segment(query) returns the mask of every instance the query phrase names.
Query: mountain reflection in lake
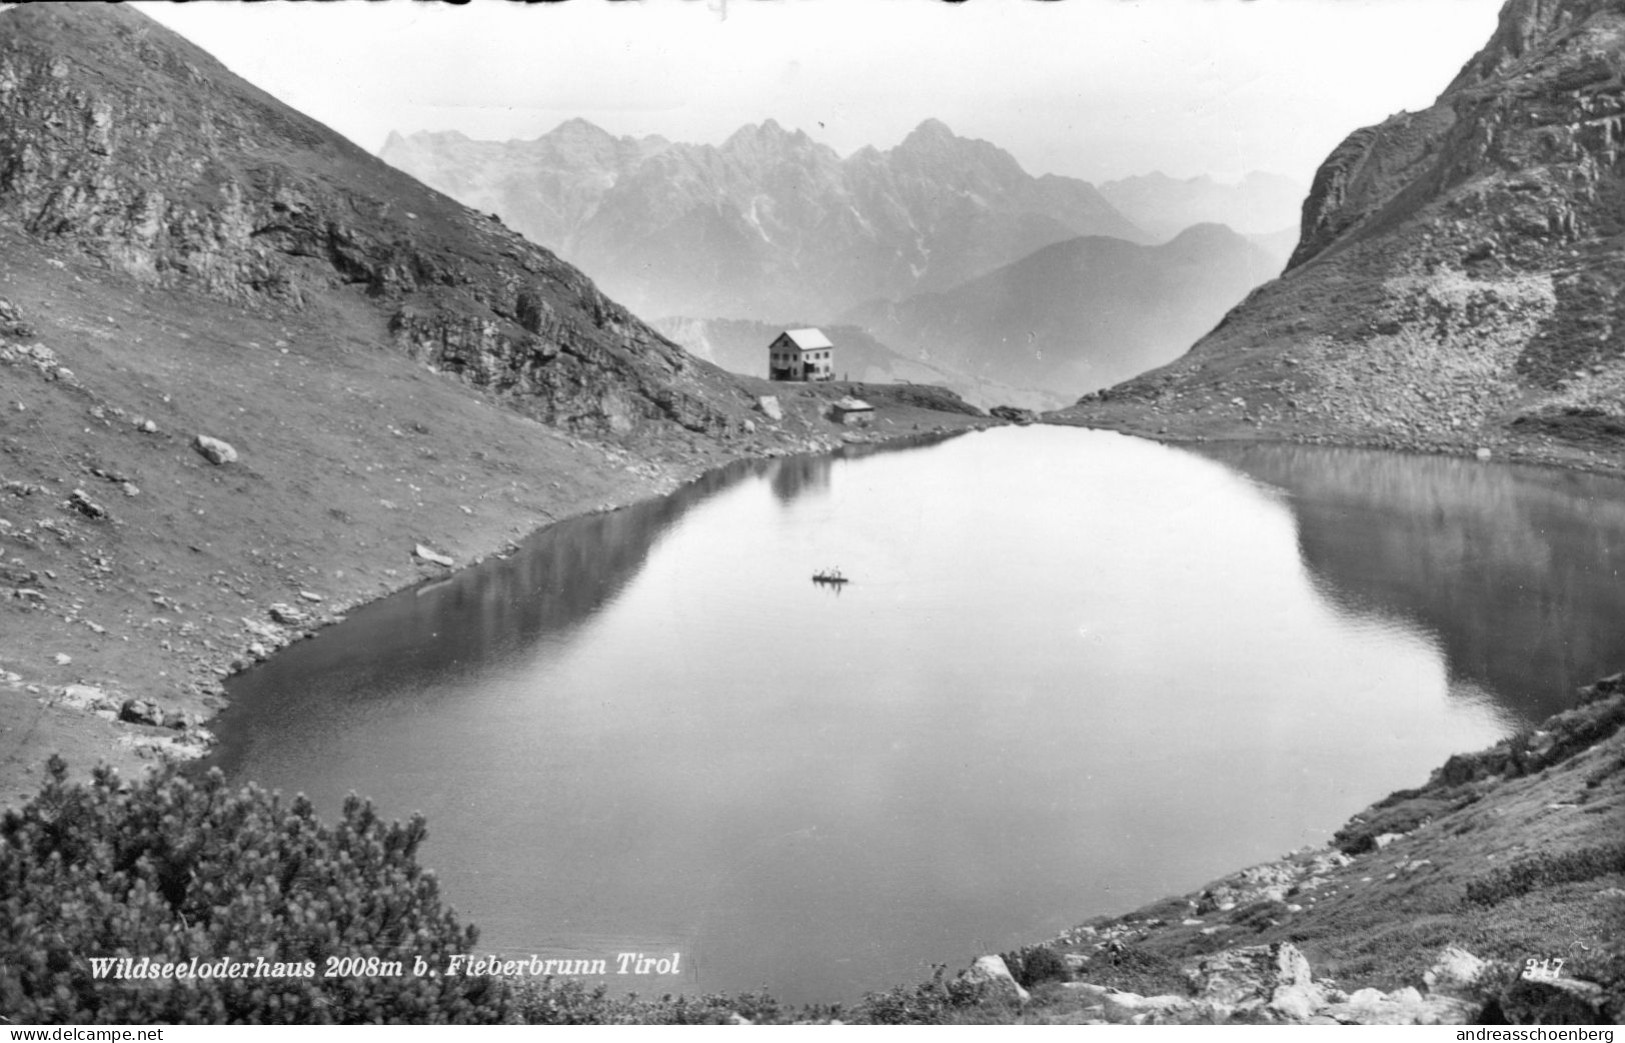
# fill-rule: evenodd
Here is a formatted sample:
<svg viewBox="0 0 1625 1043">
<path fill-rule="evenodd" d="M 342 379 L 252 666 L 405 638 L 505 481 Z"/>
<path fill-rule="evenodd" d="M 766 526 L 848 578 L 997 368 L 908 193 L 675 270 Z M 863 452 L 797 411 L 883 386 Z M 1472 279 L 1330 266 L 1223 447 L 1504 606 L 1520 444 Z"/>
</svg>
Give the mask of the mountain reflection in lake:
<svg viewBox="0 0 1625 1043">
<path fill-rule="evenodd" d="M 431 836 L 422 853 L 460 913 L 482 927 L 481 951 L 549 956 L 684 953 L 681 978 L 610 980 L 637 991 L 771 989 L 785 1001 L 837 1001 L 1053 934 L 1094 913 L 1118 911 L 1328 836 L 1350 813 L 1394 788 L 1419 783 L 1435 765 L 1563 702 L 1571 683 L 1615 667 L 1608 585 L 1625 512 L 1619 488 L 1484 468 L 1441 476 L 1437 461 L 1293 451 L 1213 459 L 1103 432 L 1028 427 L 990 431 L 926 448 L 850 459 L 796 458 L 731 469 L 659 502 L 554 526 L 515 555 L 378 604 L 236 681 L 218 759 L 233 777 L 310 795 L 329 814 L 351 789 L 374 798 L 387 815 L 428 814 Z M 838 598 L 809 581 L 826 565 L 853 579 Z M 1525 660 L 1560 663 L 1568 673 L 1550 681 L 1514 667 Z"/>
<path fill-rule="evenodd" d="M 1373 451 L 1260 445 L 1203 447 L 1202 453 L 1290 493 L 1301 553 L 1328 595 L 1352 611 L 1405 619 L 1440 642 L 1454 677 L 1496 691 L 1509 713 L 1531 724 L 1572 705 L 1574 690 L 1625 664 L 1625 587 L 1618 572 L 1625 563 L 1625 503 L 1617 479 L 1524 466 L 1487 466 L 1475 460 L 1409 456 Z"/>
</svg>

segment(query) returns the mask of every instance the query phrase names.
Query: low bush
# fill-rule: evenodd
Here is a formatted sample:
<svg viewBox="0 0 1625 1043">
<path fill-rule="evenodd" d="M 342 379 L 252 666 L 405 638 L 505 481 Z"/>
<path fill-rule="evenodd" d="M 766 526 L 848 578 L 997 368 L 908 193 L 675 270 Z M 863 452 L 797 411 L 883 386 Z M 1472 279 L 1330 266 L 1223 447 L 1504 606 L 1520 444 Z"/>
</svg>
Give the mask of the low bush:
<svg viewBox="0 0 1625 1043">
<path fill-rule="evenodd" d="M 1408 834 L 1434 818 L 1471 803 L 1471 795 L 1451 791 L 1444 794 L 1431 793 L 1403 800 L 1376 805 L 1362 816 L 1351 820 L 1333 835 L 1333 844 L 1343 853 L 1352 857 L 1377 849 L 1377 837 L 1387 834 Z"/>
<path fill-rule="evenodd" d="M 870 992 L 851 1012 L 856 1023 L 881 1024 L 941 1024 L 953 1021 L 957 1016 L 980 1003 L 985 991 L 981 986 L 958 978 L 948 979 L 946 965 L 938 965 L 929 981 L 913 986 L 898 986 L 882 992 Z"/>
<path fill-rule="evenodd" d="M 1543 852 L 1523 858 L 1468 882 L 1465 889 L 1466 900 L 1471 904 L 1488 907 L 1538 889 L 1566 883 L 1579 882 L 1614 873 L 1625 873 L 1625 843 L 1612 843 L 1553 853 Z"/>
<path fill-rule="evenodd" d="M 1595 789 L 1611 778 L 1625 771 L 1625 753 L 1621 753 L 1588 775 L 1584 781 L 1586 789 Z"/>
<path fill-rule="evenodd" d="M 1054 949 L 1045 945 L 1037 945 L 1002 954 L 1001 957 L 1017 982 L 1025 988 L 1032 988 L 1047 981 L 1070 981 L 1073 975 L 1063 957 Z"/>
<path fill-rule="evenodd" d="M 1189 995 L 1193 989 L 1179 962 L 1155 952 L 1126 945 L 1093 954 L 1075 976 L 1080 980 L 1142 995 Z"/>
<path fill-rule="evenodd" d="M 352 796 L 335 826 L 323 825 L 303 796 L 288 802 L 255 787 L 232 791 L 217 770 L 195 781 L 167 769 L 126 787 L 111 770 L 99 769 L 89 784 L 68 783 L 65 763 L 53 757 L 40 795 L 0 820 L 0 1010 L 12 1021 L 39 1023 L 200 1023 L 495 1022 L 506 1018 L 505 988 L 492 977 L 413 973 L 417 969 L 446 969 L 452 956 L 470 953 L 478 934 L 441 905 L 436 880 L 414 860 L 427 831 L 421 816 L 403 824 L 381 822 L 370 805 Z M 135 976 L 143 960 L 172 969 L 168 976 Z"/>
<path fill-rule="evenodd" d="M 1280 901 L 1265 899 L 1250 904 L 1235 911 L 1230 918 L 1233 927 L 1250 929 L 1257 933 L 1279 925 L 1282 921 L 1290 917 L 1286 903 Z"/>
</svg>

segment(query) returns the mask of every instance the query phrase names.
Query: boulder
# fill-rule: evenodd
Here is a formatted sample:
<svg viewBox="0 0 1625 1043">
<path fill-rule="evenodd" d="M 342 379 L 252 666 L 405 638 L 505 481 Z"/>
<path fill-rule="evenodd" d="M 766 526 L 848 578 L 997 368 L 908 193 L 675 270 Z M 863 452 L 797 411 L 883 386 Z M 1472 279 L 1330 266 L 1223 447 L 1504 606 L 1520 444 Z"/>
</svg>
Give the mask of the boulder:
<svg viewBox="0 0 1625 1043">
<path fill-rule="evenodd" d="M 61 705 L 76 709 L 91 711 L 114 708 L 114 702 L 103 689 L 95 686 L 79 684 L 70 684 L 58 689 Z"/>
<path fill-rule="evenodd" d="M 34 328 L 25 321 L 20 310 L 12 303 L 0 297 L 0 333 L 19 338 L 32 338 L 35 334 Z"/>
<path fill-rule="evenodd" d="M 989 411 L 991 416 L 1008 422 L 1025 425 L 1031 424 L 1037 420 L 1037 413 L 1033 410 L 1006 405 L 993 406 Z"/>
<path fill-rule="evenodd" d="M 1482 997 L 1477 983 L 1479 978 L 1488 967 L 1488 963 L 1462 948 L 1451 946 L 1441 951 L 1434 964 L 1422 977 L 1429 996 L 1441 996 L 1476 1001 Z"/>
<path fill-rule="evenodd" d="M 1604 990 L 1598 984 L 1567 977 L 1543 978 L 1534 979 L 1521 977 L 1501 991 L 1495 1001 L 1506 1023 L 1515 1025 L 1610 1024 Z"/>
<path fill-rule="evenodd" d="M 418 543 L 414 550 L 415 556 L 423 561 L 446 567 L 451 567 L 455 564 L 451 557 L 437 553 L 424 545 Z"/>
<path fill-rule="evenodd" d="M 162 727 L 180 731 L 185 731 L 196 727 L 200 723 L 197 714 L 179 710 L 164 710 L 160 722 Z"/>
<path fill-rule="evenodd" d="M 94 520 L 102 519 L 108 517 L 108 511 L 101 505 L 92 499 L 81 489 L 74 489 L 70 495 L 66 503 L 83 515 Z"/>
<path fill-rule="evenodd" d="M 1166 995 L 1147 997 L 1125 992 L 1112 992 L 1102 997 L 1103 1017 L 1110 1024 L 1187 1024 L 1206 1016 L 1207 1006 L 1185 997 Z"/>
<path fill-rule="evenodd" d="M 1341 1002 L 1328 1004 L 1321 1012 L 1344 1024 L 1379 1025 L 1441 1025 L 1470 1023 L 1476 1020 L 1483 1007 L 1483 1003 L 1442 996 L 1424 997 L 1416 988 L 1406 987 L 1386 993 L 1373 988 L 1359 989 Z"/>
<path fill-rule="evenodd" d="M 271 643 L 272 647 L 279 647 L 286 642 L 286 635 L 280 627 L 258 621 L 240 617 L 245 629 L 255 636 Z"/>
<path fill-rule="evenodd" d="M 969 984 L 982 987 L 988 994 L 1008 998 L 1020 1003 L 1026 1003 L 1030 997 L 1026 989 L 1015 981 L 1002 957 L 995 955 L 987 955 L 976 960 L 974 964 L 960 975 L 960 979 Z"/>
<path fill-rule="evenodd" d="M 1060 987 L 1068 992 L 1078 996 L 1084 1006 L 1103 1006 L 1107 997 L 1121 992 L 1114 988 L 1081 981 L 1061 982 Z"/>
<path fill-rule="evenodd" d="M 119 719 L 127 723 L 158 726 L 163 718 L 162 708 L 152 701 L 132 698 L 124 701 L 119 712 Z"/>
<path fill-rule="evenodd" d="M 238 458 L 237 451 L 228 442 L 205 435 L 200 434 L 195 436 L 193 443 L 194 449 L 215 465 L 221 465 L 235 462 Z"/>
<path fill-rule="evenodd" d="M 1313 982 L 1310 964 L 1292 943 L 1280 942 L 1265 946 L 1250 946 L 1224 950 L 1201 959 L 1190 973 L 1199 999 L 1208 1003 L 1220 1017 L 1266 1008 L 1279 1017 L 1290 1020 L 1304 1020 L 1325 1002 L 1324 990 Z"/>
<path fill-rule="evenodd" d="M 280 625 L 295 626 L 302 624 L 306 618 L 304 613 L 284 603 L 275 603 L 268 607 L 268 613 L 272 620 Z"/>
<path fill-rule="evenodd" d="M 783 412 L 778 397 L 769 395 L 770 396 L 759 396 L 756 401 L 756 408 L 770 420 L 777 422 L 783 420 Z"/>
</svg>

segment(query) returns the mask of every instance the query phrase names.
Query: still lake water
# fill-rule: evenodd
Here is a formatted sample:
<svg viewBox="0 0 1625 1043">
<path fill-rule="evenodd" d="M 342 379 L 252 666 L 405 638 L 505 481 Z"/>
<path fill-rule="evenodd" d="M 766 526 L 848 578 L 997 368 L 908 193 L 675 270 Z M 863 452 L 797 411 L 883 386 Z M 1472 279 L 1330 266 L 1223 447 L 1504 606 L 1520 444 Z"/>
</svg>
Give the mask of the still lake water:
<svg viewBox="0 0 1625 1043">
<path fill-rule="evenodd" d="M 1452 752 L 1476 748 L 1571 703 L 1572 688 L 1625 665 L 1625 486 L 1602 479 L 1463 461 L 1293 447 L 1169 448 L 1103 431 L 1000 428 L 913 450 L 735 466 L 659 502 L 553 526 L 514 556 L 378 603 L 235 681 L 217 760 L 234 779 L 307 794 L 329 815 L 351 790 L 372 798 L 389 817 L 425 812 L 431 835 L 420 855 L 464 919 L 481 925 L 481 952 L 613 959 L 618 952 L 683 953 L 678 977 L 611 980 L 617 991 L 736 991 L 764 985 L 788 1002 L 853 1000 L 869 989 L 928 978 L 931 966 L 1042 940 L 1094 914 L 1122 911 L 1308 843 L 1319 843 L 1370 800 L 1421 781 Z M 839 593 L 809 581 L 824 566 L 838 566 L 854 581 Z"/>
</svg>

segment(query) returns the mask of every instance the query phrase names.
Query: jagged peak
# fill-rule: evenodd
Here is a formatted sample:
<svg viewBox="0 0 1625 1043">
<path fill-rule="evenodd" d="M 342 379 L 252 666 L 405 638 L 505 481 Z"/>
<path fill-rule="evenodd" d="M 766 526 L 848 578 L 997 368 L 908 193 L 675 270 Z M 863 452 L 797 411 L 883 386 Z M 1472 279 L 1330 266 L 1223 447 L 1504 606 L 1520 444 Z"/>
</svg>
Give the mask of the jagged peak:
<svg viewBox="0 0 1625 1043">
<path fill-rule="evenodd" d="M 743 125 L 730 135 L 727 141 L 741 140 L 754 138 L 779 136 L 783 134 L 783 129 L 774 118 L 769 118 L 759 123 L 748 123 Z"/>
<path fill-rule="evenodd" d="M 582 117 L 572 117 L 558 124 L 554 129 L 542 136 L 545 138 L 578 141 L 586 140 L 599 141 L 614 141 L 614 136 L 596 124 Z"/>
<path fill-rule="evenodd" d="M 1508 0 L 1499 13 L 1497 28 L 1484 48 L 1472 57 L 1445 90 L 1446 94 L 1490 79 L 1524 58 L 1539 41 L 1574 25 L 1602 11 L 1618 9 L 1617 0 Z"/>
<path fill-rule="evenodd" d="M 952 130 L 942 121 L 933 117 L 925 119 L 910 132 L 902 142 L 902 146 L 916 145 L 929 142 L 939 142 L 959 140 Z"/>
<path fill-rule="evenodd" d="M 1013 178 L 1028 176 L 1019 162 L 1002 148 L 985 140 L 958 136 L 942 121 L 931 117 L 923 121 L 901 142 L 887 153 L 888 157 L 901 160 L 907 164 L 954 164 L 962 167 L 961 177 L 985 175 L 990 172 L 998 177 Z M 974 169 L 979 175 L 970 175 Z"/>
<path fill-rule="evenodd" d="M 759 124 L 746 124 L 729 136 L 719 148 L 725 154 L 800 153 L 810 150 L 821 150 L 833 153 L 827 146 L 819 144 L 802 130 L 789 131 L 770 117 Z"/>
<path fill-rule="evenodd" d="M 759 124 L 745 124 L 728 137 L 721 146 L 725 151 L 743 146 L 807 140 L 805 133 L 799 130 L 793 133 L 789 132 L 773 118 L 769 117 Z"/>
<path fill-rule="evenodd" d="M 391 130 L 388 134 L 379 154 L 389 149 L 406 147 L 423 144 L 459 144 L 471 141 L 462 131 L 454 129 L 437 131 L 420 130 L 404 135 L 396 130 Z"/>
</svg>

